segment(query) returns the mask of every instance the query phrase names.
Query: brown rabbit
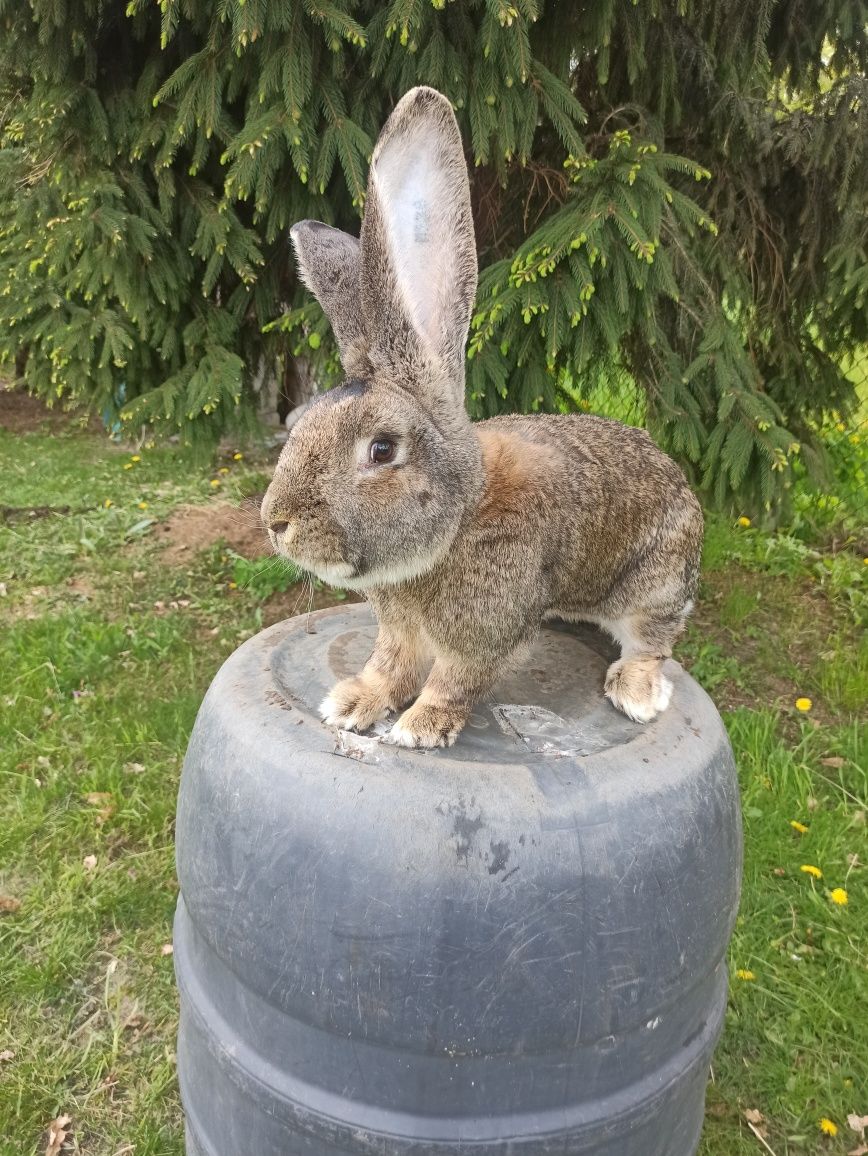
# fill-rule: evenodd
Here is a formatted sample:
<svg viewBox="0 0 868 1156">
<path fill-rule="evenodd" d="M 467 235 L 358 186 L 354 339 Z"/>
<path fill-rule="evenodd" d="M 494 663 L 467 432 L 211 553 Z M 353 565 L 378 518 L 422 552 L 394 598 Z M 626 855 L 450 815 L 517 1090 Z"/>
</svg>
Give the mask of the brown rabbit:
<svg viewBox="0 0 868 1156">
<path fill-rule="evenodd" d="M 702 511 L 678 467 L 639 430 L 593 416 L 509 416 L 472 424 L 464 407 L 464 351 L 477 284 L 477 267 L 467 171 L 457 124 L 448 100 L 431 88 L 415 88 L 403 97 L 389 118 L 374 150 L 360 240 L 315 221 L 300 222 L 291 232 L 303 277 L 331 320 L 347 375 L 347 383 L 322 395 L 292 429 L 261 510 L 275 550 L 329 583 L 366 593 L 380 626 L 373 654 L 358 676 L 338 682 L 320 708 L 327 724 L 361 730 L 412 702 L 390 729 L 390 740 L 411 747 L 451 746 L 477 701 L 533 641 L 544 618 L 551 616 L 597 622 L 620 642 L 622 657 L 608 668 L 604 690 L 615 706 L 637 721 L 649 721 L 669 704 L 672 687 L 661 670 L 693 604 L 702 538 Z"/>
</svg>

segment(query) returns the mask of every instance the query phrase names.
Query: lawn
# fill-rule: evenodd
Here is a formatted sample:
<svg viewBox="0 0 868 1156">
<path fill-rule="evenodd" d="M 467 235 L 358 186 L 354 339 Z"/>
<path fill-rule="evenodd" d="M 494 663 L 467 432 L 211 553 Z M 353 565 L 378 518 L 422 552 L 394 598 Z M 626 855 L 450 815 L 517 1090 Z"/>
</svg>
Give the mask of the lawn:
<svg viewBox="0 0 868 1156">
<path fill-rule="evenodd" d="M 170 940 L 176 892 L 172 843 L 175 796 L 184 749 L 202 694 L 222 661 L 249 634 L 308 605 L 309 595 L 272 561 L 254 557 L 260 537 L 250 496 L 264 489 L 273 452 L 225 450 L 206 467 L 186 459 L 172 446 L 131 451 L 57 418 L 22 421 L 0 433 L 0 777 L 0 1155 L 43 1156 L 55 1118 L 70 1117 L 64 1149 L 94 1156 L 181 1156 L 182 1138 L 175 1071 L 176 1002 Z M 709 521 L 701 603 L 680 655 L 722 710 L 735 749 L 742 787 L 746 853 L 743 901 L 731 951 L 732 986 L 725 1033 L 714 1060 L 702 1156 L 868 1152 L 846 1117 L 868 1115 L 868 894 L 865 887 L 868 736 L 863 712 L 868 696 L 865 572 L 861 549 L 824 549 L 831 532 L 813 534 L 803 519 L 799 535 L 770 534 L 734 520 Z"/>
</svg>

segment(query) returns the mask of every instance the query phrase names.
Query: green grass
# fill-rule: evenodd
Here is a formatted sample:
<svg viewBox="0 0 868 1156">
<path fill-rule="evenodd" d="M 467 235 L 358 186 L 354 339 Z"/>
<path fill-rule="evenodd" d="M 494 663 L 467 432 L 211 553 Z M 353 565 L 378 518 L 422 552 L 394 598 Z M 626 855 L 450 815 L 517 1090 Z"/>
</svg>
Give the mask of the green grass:
<svg viewBox="0 0 868 1156">
<path fill-rule="evenodd" d="M 30 518 L 22 508 L 0 527 L 0 616 L 0 894 L 21 903 L 0 917 L 0 1055 L 0 1113 L 0 1155 L 31 1156 L 45 1151 L 47 1124 L 60 1113 L 71 1115 L 75 1148 L 91 1156 L 181 1156 L 182 1144 L 174 1058 L 177 1002 L 168 945 L 176 893 L 171 840 L 180 762 L 202 693 L 227 653 L 262 623 L 262 602 L 292 578 L 268 562 L 249 562 L 219 544 L 168 567 L 158 547 L 158 524 L 180 505 L 243 497 L 264 485 L 268 463 L 226 455 L 208 472 L 168 449 L 142 450 L 139 461 L 92 436 L 0 433 L 3 507 L 69 507 L 69 512 Z M 756 977 L 733 981 L 725 1033 L 714 1062 L 702 1156 L 745 1156 L 765 1151 L 744 1120 L 746 1108 L 762 1112 L 767 1143 L 775 1154 L 846 1153 L 858 1140 L 846 1125 L 847 1113 L 868 1114 L 868 896 L 865 885 L 868 736 L 857 715 L 868 697 L 863 562 L 854 552 L 826 553 L 804 536 L 773 535 L 715 520 L 708 529 L 702 601 L 680 655 L 723 709 L 739 765 L 745 815 L 746 863 L 742 907 L 731 950 L 731 965 Z M 837 1138 L 822 1137 L 817 1122 L 825 1115 L 839 1126 Z M 847 887 L 847 907 L 829 901 L 834 887 Z M 814 700 L 807 715 L 793 705 L 800 695 Z M 799 870 L 804 863 L 823 870 L 819 881 Z"/>
</svg>

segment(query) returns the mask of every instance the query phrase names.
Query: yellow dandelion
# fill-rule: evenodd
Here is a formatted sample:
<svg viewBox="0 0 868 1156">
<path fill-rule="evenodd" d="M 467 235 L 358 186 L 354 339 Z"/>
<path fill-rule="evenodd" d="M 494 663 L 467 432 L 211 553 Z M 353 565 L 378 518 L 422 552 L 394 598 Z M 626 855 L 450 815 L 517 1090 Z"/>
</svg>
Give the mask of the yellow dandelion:
<svg viewBox="0 0 868 1156">
<path fill-rule="evenodd" d="M 124 464 L 123 468 L 125 469 L 123 470 L 131 470 L 133 467 L 132 461 Z"/>
<path fill-rule="evenodd" d="M 830 900 L 835 904 L 843 906 L 848 904 L 848 896 L 847 891 L 843 888 L 839 887 L 832 890 L 829 894 Z"/>
<path fill-rule="evenodd" d="M 104 501 L 103 506 L 107 509 L 113 506 L 113 501 L 107 497 Z"/>
<path fill-rule="evenodd" d="M 855 434 L 850 436 L 849 440 L 851 444 L 857 445 L 860 441 L 860 436 Z"/>
<path fill-rule="evenodd" d="M 142 501 L 138 503 L 138 508 L 142 510 L 144 510 L 148 508 L 148 504 L 146 501 Z"/>
<path fill-rule="evenodd" d="M 132 455 L 130 461 L 133 463 L 137 463 L 141 461 L 141 459 L 140 455 Z"/>
<path fill-rule="evenodd" d="M 751 526 L 751 519 L 745 516 L 740 516 L 737 521 L 738 525 L 746 528 Z"/>
<path fill-rule="evenodd" d="M 807 833 L 809 829 L 806 825 L 796 820 L 791 820 L 790 825 L 794 830 L 801 834 Z"/>
<path fill-rule="evenodd" d="M 736 978 L 743 981 L 754 981 L 756 978 L 755 973 L 746 969 L 737 969 L 735 973 Z"/>
<path fill-rule="evenodd" d="M 795 708 L 801 712 L 806 712 L 810 711 L 813 705 L 812 700 L 806 697 L 800 697 L 795 700 Z"/>
<path fill-rule="evenodd" d="M 228 589 L 233 590 L 237 588 L 237 583 L 231 580 L 228 584 Z"/>
<path fill-rule="evenodd" d="M 235 461 L 239 461 L 243 460 L 243 454 L 239 452 L 236 452 L 233 456 L 233 460 Z"/>
<path fill-rule="evenodd" d="M 221 467 L 218 471 L 219 474 L 224 475 L 228 474 L 230 472 L 228 467 Z"/>
<path fill-rule="evenodd" d="M 219 479 L 215 478 L 210 481 L 211 488 L 216 488 L 220 487 L 221 483 Z"/>
<path fill-rule="evenodd" d="M 822 872 L 817 866 L 807 864 L 801 866 L 800 870 L 805 873 L 808 874 L 817 879 L 822 878 Z"/>
<path fill-rule="evenodd" d="M 840 422 L 836 424 L 836 430 L 839 432 L 845 432 L 845 424 Z"/>
<path fill-rule="evenodd" d="M 820 1130 L 825 1134 L 833 1137 L 837 1135 L 838 1131 L 837 1125 L 831 1120 L 829 1118 L 823 1117 L 819 1122 Z"/>
</svg>

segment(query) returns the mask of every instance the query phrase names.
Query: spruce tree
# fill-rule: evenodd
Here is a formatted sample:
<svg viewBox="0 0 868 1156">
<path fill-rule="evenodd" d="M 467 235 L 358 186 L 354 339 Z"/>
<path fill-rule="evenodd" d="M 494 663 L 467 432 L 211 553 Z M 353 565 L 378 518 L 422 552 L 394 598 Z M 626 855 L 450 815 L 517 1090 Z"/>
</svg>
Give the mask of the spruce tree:
<svg viewBox="0 0 868 1156">
<path fill-rule="evenodd" d="M 459 116 L 471 169 L 481 280 L 468 354 L 468 403 L 479 417 L 513 409 L 586 408 L 602 394 L 635 392 L 647 425 L 719 502 L 749 494 L 773 507 L 785 493 L 797 462 L 819 466 L 820 423 L 854 405 L 854 387 L 843 371 L 868 339 L 866 28 L 858 0 L 404 0 L 129 0 L 0 0 L 0 358 L 16 362 L 28 387 L 46 398 L 82 400 L 136 427 L 144 423 L 206 441 L 250 417 L 258 381 L 276 369 L 288 383 L 302 353 L 324 387 L 340 375 L 331 335 L 321 313 L 297 282 L 287 227 L 308 216 L 357 232 L 373 140 L 395 100 L 414 83 L 433 84 L 451 99 Z"/>
</svg>

